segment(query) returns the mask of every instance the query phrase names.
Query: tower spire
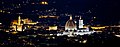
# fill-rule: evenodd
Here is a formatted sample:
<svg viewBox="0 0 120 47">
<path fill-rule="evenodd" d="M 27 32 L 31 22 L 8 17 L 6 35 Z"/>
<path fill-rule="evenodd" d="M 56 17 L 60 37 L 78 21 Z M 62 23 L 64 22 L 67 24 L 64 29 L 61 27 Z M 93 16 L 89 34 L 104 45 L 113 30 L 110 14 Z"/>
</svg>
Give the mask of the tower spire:
<svg viewBox="0 0 120 47">
<path fill-rule="evenodd" d="M 80 21 L 82 19 L 81 15 L 80 17 Z"/>
<path fill-rule="evenodd" d="M 70 20 L 72 20 L 72 16 L 70 16 Z"/>
<path fill-rule="evenodd" d="M 22 17 L 18 16 L 18 25 L 22 24 L 21 23 L 21 18 Z"/>
</svg>

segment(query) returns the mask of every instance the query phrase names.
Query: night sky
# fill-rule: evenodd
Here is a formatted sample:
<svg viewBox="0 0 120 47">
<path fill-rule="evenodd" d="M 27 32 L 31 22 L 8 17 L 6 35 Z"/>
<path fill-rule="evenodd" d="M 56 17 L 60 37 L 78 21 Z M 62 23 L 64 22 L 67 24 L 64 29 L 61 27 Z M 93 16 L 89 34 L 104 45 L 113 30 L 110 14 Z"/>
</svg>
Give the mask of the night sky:
<svg viewBox="0 0 120 47">
<path fill-rule="evenodd" d="M 7 23 L 12 21 L 12 20 L 17 18 L 19 14 L 17 13 L 24 13 L 20 16 L 24 17 L 33 18 L 33 19 L 39 16 L 39 15 L 36 14 L 40 12 L 32 12 L 32 10 L 36 10 L 45 11 L 46 9 L 50 9 L 54 8 L 57 9 L 57 13 L 67 13 L 77 15 L 81 15 L 86 17 L 84 18 L 97 17 L 96 22 L 98 22 L 104 24 L 114 24 L 118 23 L 119 20 L 120 22 L 120 15 L 119 8 L 120 10 L 119 0 L 0 0 L 0 10 L 4 10 L 6 12 L 4 13 L 0 12 L 0 22 L 2 22 Z M 50 4 L 46 5 L 44 5 L 38 4 L 42 1 L 46 1 Z M 14 8 L 16 7 L 18 6 L 18 8 Z M 7 13 L 10 12 L 10 14 Z M 36 4 L 31 4 L 34 3 Z M 7 21 L 9 22 L 4 22 Z"/>
</svg>

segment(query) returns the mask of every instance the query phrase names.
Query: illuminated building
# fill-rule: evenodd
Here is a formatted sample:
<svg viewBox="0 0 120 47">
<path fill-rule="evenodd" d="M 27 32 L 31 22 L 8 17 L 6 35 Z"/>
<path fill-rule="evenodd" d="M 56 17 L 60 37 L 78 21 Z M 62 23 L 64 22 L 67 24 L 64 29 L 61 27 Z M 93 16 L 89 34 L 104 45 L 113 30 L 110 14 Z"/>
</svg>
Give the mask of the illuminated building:
<svg viewBox="0 0 120 47">
<path fill-rule="evenodd" d="M 70 19 L 66 22 L 65 26 L 65 30 L 77 30 L 75 22 L 72 20 L 72 16 L 70 16 Z"/>
<path fill-rule="evenodd" d="M 80 15 L 79 26 L 79 28 L 83 28 L 83 24 L 84 26 L 83 21 Z"/>
<path fill-rule="evenodd" d="M 21 23 L 21 17 L 19 15 L 18 20 L 18 25 L 22 24 Z"/>
<path fill-rule="evenodd" d="M 21 24 L 21 17 L 19 15 L 17 22 L 15 19 L 14 22 L 12 22 L 13 25 L 12 26 L 13 30 L 18 31 L 22 31 L 23 24 Z"/>
<path fill-rule="evenodd" d="M 49 30 L 57 30 L 57 26 L 49 26 Z"/>
<path fill-rule="evenodd" d="M 75 35 L 80 35 L 91 34 L 95 32 L 96 31 L 91 31 L 90 32 L 89 27 L 85 26 L 87 27 L 84 27 L 83 21 L 80 15 L 79 25 L 79 29 L 78 27 L 77 32 L 74 32 Z"/>
<path fill-rule="evenodd" d="M 22 31 L 26 30 L 22 28 L 26 28 L 22 26 L 25 24 L 30 25 L 34 25 L 38 23 L 36 22 L 32 22 L 32 20 L 27 19 L 29 18 L 25 19 L 21 19 L 20 15 L 18 18 L 18 20 L 14 20 L 12 23 L 12 27 L 14 31 Z"/>
<path fill-rule="evenodd" d="M 90 27 L 93 29 L 104 29 L 106 27 L 102 26 L 104 27 Z"/>
<path fill-rule="evenodd" d="M 24 25 L 25 24 L 34 25 L 38 23 L 36 22 L 32 22 L 32 20 L 29 20 L 27 17 L 26 19 L 22 19 Z"/>
<path fill-rule="evenodd" d="M 58 16 L 39 16 L 39 18 L 54 18 L 58 19 L 60 17 Z"/>
<path fill-rule="evenodd" d="M 88 34 L 89 35 L 95 32 L 94 30 L 92 31 L 90 31 L 88 27 L 83 27 L 84 23 L 83 25 L 83 21 L 80 16 L 79 24 L 79 28 L 77 30 L 76 25 L 77 24 L 73 21 L 72 20 L 72 16 L 70 16 L 70 19 L 66 22 L 65 26 L 65 30 L 69 31 L 67 32 L 63 32 L 62 34 L 58 33 L 57 36 L 66 35 L 69 37 L 74 37 L 76 35 L 83 35 Z M 73 31 L 74 31 L 74 32 L 73 33 Z"/>
</svg>

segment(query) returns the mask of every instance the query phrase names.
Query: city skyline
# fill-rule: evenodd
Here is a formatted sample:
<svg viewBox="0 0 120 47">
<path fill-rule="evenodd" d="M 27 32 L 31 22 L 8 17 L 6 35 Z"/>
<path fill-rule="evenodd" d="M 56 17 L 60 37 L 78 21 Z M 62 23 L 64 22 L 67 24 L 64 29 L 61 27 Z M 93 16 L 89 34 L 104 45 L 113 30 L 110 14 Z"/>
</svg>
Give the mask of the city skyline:
<svg viewBox="0 0 120 47">
<path fill-rule="evenodd" d="M 113 46 L 115 47 L 119 47 L 120 39 L 120 18 L 119 13 L 120 5 L 118 0 L 0 0 L 0 47 L 8 47 L 6 46 L 13 47 L 52 47 L 109 47 Z"/>
</svg>

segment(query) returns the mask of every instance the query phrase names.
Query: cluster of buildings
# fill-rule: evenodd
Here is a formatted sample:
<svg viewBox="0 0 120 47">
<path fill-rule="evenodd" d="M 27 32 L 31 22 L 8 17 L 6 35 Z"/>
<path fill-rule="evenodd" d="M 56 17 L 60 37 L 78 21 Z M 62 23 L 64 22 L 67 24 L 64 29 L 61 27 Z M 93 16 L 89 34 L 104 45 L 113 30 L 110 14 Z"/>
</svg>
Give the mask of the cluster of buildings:
<svg viewBox="0 0 120 47">
<path fill-rule="evenodd" d="M 96 31 L 91 31 L 90 32 L 89 27 L 84 26 L 84 24 L 82 23 L 84 23 L 82 18 L 81 17 L 80 15 L 80 19 L 77 21 L 80 21 L 76 23 L 73 19 L 71 15 L 70 18 L 66 23 L 64 29 L 65 30 L 61 33 L 56 34 L 59 36 L 64 35 L 72 36 L 76 35 L 80 35 L 91 34 L 95 32 Z M 15 32 L 12 33 L 16 33 L 20 31 L 20 32 L 24 31 L 28 29 L 33 29 L 31 27 L 35 25 L 35 26 L 39 27 L 36 25 L 40 23 L 38 22 L 34 22 L 31 20 L 27 18 L 25 19 L 21 19 L 20 15 L 18 18 L 18 19 L 13 21 L 11 26 L 9 27 L 13 29 L 11 30 Z M 50 28 L 47 30 L 51 31 L 49 30 L 57 30 L 58 28 L 58 26 L 51 26 L 47 27 Z M 77 23 L 79 23 L 78 27 L 77 24 Z M 36 29 L 37 29 L 37 28 L 36 27 Z M 9 32 L 9 31 L 8 30 L 8 32 Z"/>
<path fill-rule="evenodd" d="M 70 16 L 70 19 L 66 22 L 65 27 L 65 32 L 61 33 L 63 34 L 58 34 L 58 36 L 62 35 L 66 35 L 70 36 L 79 35 L 91 34 L 95 32 L 96 31 L 91 31 L 90 32 L 89 27 L 84 27 L 83 20 L 80 15 L 79 23 L 78 21 L 79 25 L 77 27 L 76 23 L 72 18 L 72 16 Z"/>
<path fill-rule="evenodd" d="M 33 21 L 28 19 L 28 18 L 25 19 L 21 19 L 20 15 L 18 18 L 18 20 L 15 20 L 13 21 L 11 26 L 12 30 L 17 31 L 22 31 L 26 30 L 29 26 L 24 26 L 27 25 L 34 25 L 38 23 L 39 22 L 33 22 Z"/>
</svg>

